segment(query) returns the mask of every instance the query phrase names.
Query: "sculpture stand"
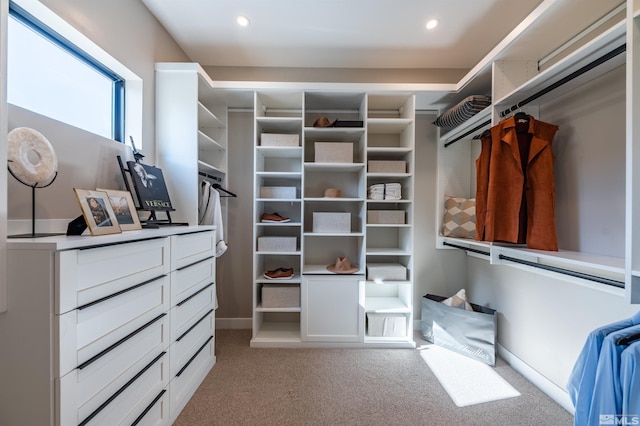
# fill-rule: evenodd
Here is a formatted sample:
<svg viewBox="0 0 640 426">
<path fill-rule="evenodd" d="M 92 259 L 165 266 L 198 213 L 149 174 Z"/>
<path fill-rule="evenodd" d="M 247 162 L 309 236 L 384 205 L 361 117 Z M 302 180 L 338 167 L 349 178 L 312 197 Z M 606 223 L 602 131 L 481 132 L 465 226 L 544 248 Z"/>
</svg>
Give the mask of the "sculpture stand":
<svg viewBox="0 0 640 426">
<path fill-rule="evenodd" d="M 57 235 L 65 235 L 60 233 L 35 233 L 35 190 L 40 188 L 44 188 L 50 186 L 55 180 L 57 176 L 57 171 L 56 173 L 51 181 L 47 184 L 39 187 L 39 183 L 32 185 L 27 184 L 17 177 L 13 173 L 9 167 L 9 171 L 14 178 L 24 185 L 31 187 L 32 191 L 31 202 L 32 202 L 31 211 L 31 215 L 32 229 L 31 233 L 27 234 L 8 235 L 7 238 L 30 238 L 43 237 Z"/>
</svg>

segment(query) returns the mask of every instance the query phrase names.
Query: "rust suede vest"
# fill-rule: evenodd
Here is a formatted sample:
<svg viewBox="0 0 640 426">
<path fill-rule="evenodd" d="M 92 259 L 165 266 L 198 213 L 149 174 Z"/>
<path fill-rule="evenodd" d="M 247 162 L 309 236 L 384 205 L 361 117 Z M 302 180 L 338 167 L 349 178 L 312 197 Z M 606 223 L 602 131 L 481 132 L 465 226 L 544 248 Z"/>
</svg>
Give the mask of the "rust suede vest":
<svg viewBox="0 0 640 426">
<path fill-rule="evenodd" d="M 526 244 L 528 248 L 558 251 L 557 238 L 555 224 L 555 187 L 553 167 L 555 158 L 552 151 L 552 141 L 559 127 L 530 118 L 526 135 L 520 135 L 520 144 L 530 138 L 528 155 L 521 157 L 521 153 L 515 119 L 511 117 L 491 128 L 491 136 L 483 138 L 481 154 L 476 161 L 477 175 L 476 210 L 476 239 L 486 241 L 498 241 L 515 243 L 522 242 L 522 235 L 526 233 Z M 521 212 L 521 207 L 526 203 L 526 210 Z"/>
</svg>

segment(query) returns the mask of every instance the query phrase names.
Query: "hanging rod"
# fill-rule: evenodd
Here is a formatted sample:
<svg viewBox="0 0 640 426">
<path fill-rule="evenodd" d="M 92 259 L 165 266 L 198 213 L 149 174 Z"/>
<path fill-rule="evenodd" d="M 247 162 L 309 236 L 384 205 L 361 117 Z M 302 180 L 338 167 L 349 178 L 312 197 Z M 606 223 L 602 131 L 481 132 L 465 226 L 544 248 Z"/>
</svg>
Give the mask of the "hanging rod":
<svg viewBox="0 0 640 426">
<path fill-rule="evenodd" d="M 624 282 L 575 271 L 570 270 L 549 265 L 542 264 L 499 254 L 499 259 L 505 260 L 550 271 L 559 273 L 579 278 L 604 284 L 620 288 L 624 288 L 625 286 Z"/>
<path fill-rule="evenodd" d="M 223 194 L 223 197 L 236 197 L 238 196 L 234 193 L 224 188 L 219 184 L 217 183 L 210 185 L 215 189 L 222 191 L 229 195 L 225 196 Z"/>
<path fill-rule="evenodd" d="M 216 182 L 221 183 L 223 180 L 223 178 L 219 176 L 216 176 L 199 171 L 198 174 L 203 177 L 210 179 Z"/>
<path fill-rule="evenodd" d="M 484 251 L 472 248 L 446 242 L 443 242 L 443 245 L 448 246 L 449 246 L 467 251 L 468 251 L 480 254 L 487 256 L 490 254 Z"/>
<path fill-rule="evenodd" d="M 491 119 L 488 120 L 478 125 L 470 130 L 459 136 L 444 144 L 444 147 L 447 147 L 452 144 L 479 130 L 484 127 L 491 124 Z"/>
<path fill-rule="evenodd" d="M 539 91 L 518 103 L 510 108 L 505 110 L 500 113 L 500 116 L 503 117 L 531 102 L 574 79 L 620 54 L 626 51 L 626 44 L 623 44 L 615 49 L 566 76 L 546 88 Z"/>
</svg>

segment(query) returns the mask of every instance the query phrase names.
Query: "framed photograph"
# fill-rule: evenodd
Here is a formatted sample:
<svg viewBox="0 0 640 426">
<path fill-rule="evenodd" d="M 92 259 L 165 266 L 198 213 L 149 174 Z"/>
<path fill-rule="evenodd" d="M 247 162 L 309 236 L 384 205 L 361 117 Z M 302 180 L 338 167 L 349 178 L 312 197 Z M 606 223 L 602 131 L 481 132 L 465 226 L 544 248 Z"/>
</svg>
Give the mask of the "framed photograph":
<svg viewBox="0 0 640 426">
<path fill-rule="evenodd" d="M 80 205 L 86 224 L 90 231 L 91 235 L 102 235 L 107 234 L 120 233 L 121 229 L 119 225 L 109 199 L 107 193 L 103 191 L 87 190 L 74 188 L 75 195 Z"/>
<path fill-rule="evenodd" d="M 140 207 L 144 210 L 157 211 L 170 211 L 174 210 L 171 203 L 168 192 L 161 169 L 148 165 L 129 160 L 127 163 Z"/>
<path fill-rule="evenodd" d="M 130 192 L 128 191 L 98 188 L 95 190 L 106 192 L 118 223 L 122 231 L 138 230 L 142 228 L 136 208 Z"/>
</svg>

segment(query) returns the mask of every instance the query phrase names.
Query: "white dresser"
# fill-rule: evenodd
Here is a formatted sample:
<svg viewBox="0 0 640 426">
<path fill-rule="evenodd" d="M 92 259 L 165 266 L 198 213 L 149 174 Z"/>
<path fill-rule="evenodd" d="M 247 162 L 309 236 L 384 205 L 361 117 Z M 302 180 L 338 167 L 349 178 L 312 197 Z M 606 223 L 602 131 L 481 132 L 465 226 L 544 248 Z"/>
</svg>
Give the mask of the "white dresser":
<svg viewBox="0 0 640 426">
<path fill-rule="evenodd" d="M 172 423 L 215 363 L 215 317 L 216 301 L 214 228 L 177 226 L 92 237 L 56 236 L 32 239 L 10 239 L 8 243 L 8 309 L 0 317 L 0 425 L 155 425 Z"/>
</svg>

